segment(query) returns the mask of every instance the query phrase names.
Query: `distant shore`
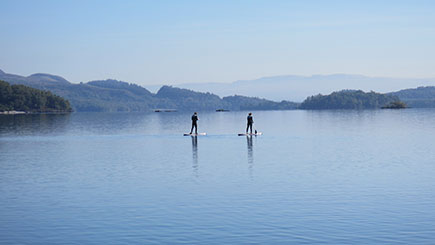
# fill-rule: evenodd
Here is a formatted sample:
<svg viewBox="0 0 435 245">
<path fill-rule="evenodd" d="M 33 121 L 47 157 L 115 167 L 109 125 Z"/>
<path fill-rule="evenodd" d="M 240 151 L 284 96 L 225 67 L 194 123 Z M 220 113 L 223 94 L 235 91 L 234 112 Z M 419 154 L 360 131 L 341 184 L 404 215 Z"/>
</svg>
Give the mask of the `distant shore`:
<svg viewBox="0 0 435 245">
<path fill-rule="evenodd" d="M 0 111 L 0 115 L 10 115 L 27 114 L 64 114 L 74 112 L 72 111 L 44 111 L 40 112 L 36 111 L 17 111 L 14 110 L 10 111 Z"/>
<path fill-rule="evenodd" d="M 6 111 L 0 112 L 0 114 L 5 114 L 9 115 L 14 114 L 25 114 L 28 112 L 22 111 L 17 111 L 13 110 L 11 111 Z"/>
</svg>

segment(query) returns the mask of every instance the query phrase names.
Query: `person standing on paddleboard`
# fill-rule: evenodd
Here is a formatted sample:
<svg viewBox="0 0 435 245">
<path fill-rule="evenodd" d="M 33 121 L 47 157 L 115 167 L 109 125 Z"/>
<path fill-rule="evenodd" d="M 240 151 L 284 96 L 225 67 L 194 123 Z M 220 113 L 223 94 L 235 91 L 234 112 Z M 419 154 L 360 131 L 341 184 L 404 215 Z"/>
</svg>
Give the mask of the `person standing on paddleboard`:
<svg viewBox="0 0 435 245">
<path fill-rule="evenodd" d="M 197 115 L 197 111 L 196 113 L 195 111 L 191 118 L 192 122 L 192 127 L 190 133 L 191 135 L 193 131 L 193 128 L 195 128 L 195 134 L 197 134 L 197 121 L 199 120 Z"/>
<path fill-rule="evenodd" d="M 249 113 L 247 117 L 247 124 L 246 133 L 248 133 L 248 129 L 250 128 L 250 132 L 252 135 L 252 129 L 254 121 L 253 120 L 252 113 Z"/>
</svg>

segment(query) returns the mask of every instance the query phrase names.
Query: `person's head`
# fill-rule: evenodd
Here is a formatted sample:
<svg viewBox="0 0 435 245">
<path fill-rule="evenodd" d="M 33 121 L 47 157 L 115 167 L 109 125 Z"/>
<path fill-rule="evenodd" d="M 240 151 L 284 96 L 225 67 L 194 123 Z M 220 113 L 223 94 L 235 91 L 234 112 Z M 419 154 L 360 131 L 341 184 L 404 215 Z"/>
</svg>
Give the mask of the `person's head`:
<svg viewBox="0 0 435 245">
<path fill-rule="evenodd" d="M 197 112 L 194 112 L 194 115 L 197 115 Z"/>
<path fill-rule="evenodd" d="M 247 115 L 251 116 L 253 114 L 251 112 Z"/>
</svg>

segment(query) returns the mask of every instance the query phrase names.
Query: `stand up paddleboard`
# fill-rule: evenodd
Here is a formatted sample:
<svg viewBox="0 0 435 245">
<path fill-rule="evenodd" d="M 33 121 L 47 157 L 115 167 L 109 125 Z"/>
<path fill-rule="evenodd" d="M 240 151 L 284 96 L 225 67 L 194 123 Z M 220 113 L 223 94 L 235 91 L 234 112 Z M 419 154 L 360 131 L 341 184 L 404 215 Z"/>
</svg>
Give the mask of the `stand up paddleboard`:
<svg viewBox="0 0 435 245">
<path fill-rule="evenodd" d="M 182 135 L 187 136 L 204 136 L 207 134 L 205 133 L 200 133 L 194 134 L 196 133 L 188 134 L 190 133 L 186 133 Z"/>
<path fill-rule="evenodd" d="M 239 133 L 238 136 L 258 136 L 262 135 L 262 132 L 259 132 L 255 133 Z"/>
</svg>

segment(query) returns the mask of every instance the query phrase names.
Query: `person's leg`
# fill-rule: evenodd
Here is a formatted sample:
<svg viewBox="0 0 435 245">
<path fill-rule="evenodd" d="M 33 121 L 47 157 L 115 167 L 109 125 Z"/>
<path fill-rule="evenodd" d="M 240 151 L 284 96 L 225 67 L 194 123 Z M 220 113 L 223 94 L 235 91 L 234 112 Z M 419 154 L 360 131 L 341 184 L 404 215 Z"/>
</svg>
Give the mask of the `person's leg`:
<svg viewBox="0 0 435 245">
<path fill-rule="evenodd" d="M 248 133 L 249 125 L 249 124 L 248 122 L 246 129 L 246 133 Z"/>
<path fill-rule="evenodd" d="M 249 127 L 250 125 L 250 132 L 252 135 L 252 126 L 254 125 L 250 124 Z"/>
<path fill-rule="evenodd" d="M 190 133 L 191 135 L 193 131 L 193 129 L 195 125 L 193 122 L 192 125 Z"/>
<path fill-rule="evenodd" d="M 195 134 L 197 134 L 197 124 L 195 122 Z"/>
</svg>

